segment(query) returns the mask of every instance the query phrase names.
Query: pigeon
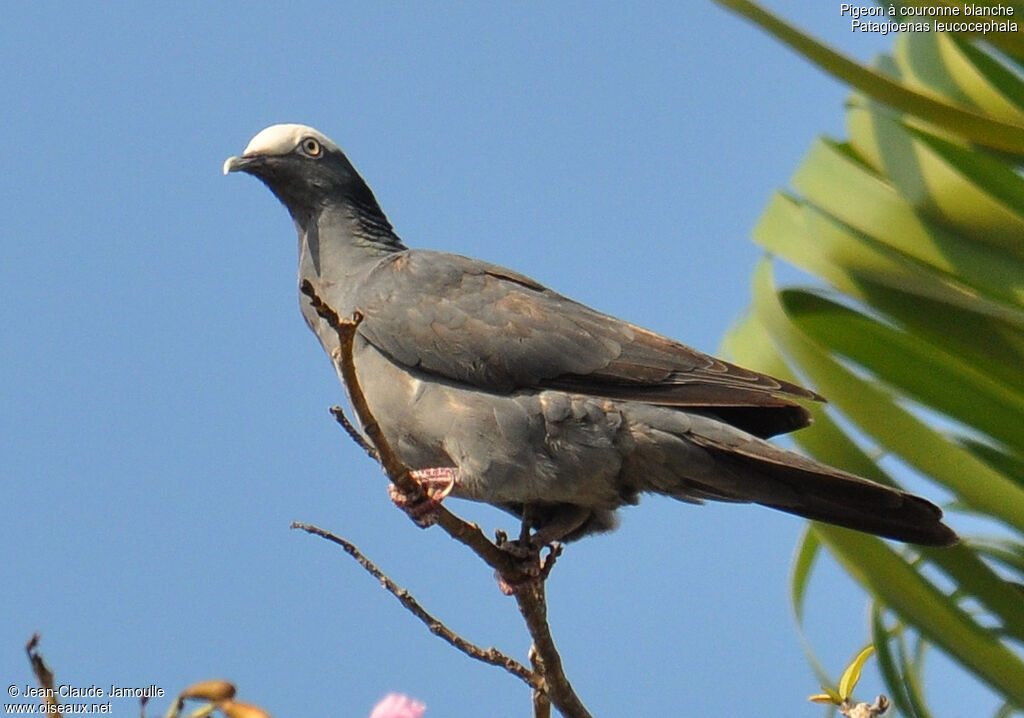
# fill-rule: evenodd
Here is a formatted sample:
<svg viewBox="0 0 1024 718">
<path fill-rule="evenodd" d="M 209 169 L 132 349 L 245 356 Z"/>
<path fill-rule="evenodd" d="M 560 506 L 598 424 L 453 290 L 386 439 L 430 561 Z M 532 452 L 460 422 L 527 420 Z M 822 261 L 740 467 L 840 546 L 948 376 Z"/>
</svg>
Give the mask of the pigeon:
<svg viewBox="0 0 1024 718">
<path fill-rule="evenodd" d="M 705 501 L 750 502 L 808 518 L 914 544 L 944 546 L 957 542 L 957 535 L 941 521 L 943 511 L 924 498 L 870 481 L 774 445 L 765 439 L 809 425 L 812 416 L 797 400 L 824 400 L 812 391 L 701 353 L 669 338 L 578 303 L 517 272 L 458 254 L 406 247 L 379 206 L 372 191 L 336 143 L 312 127 L 279 123 L 256 133 L 241 155 L 225 160 L 223 173 L 245 172 L 261 180 L 286 207 L 299 234 L 299 275 L 342 318 L 361 313 L 351 359 L 369 408 L 395 453 L 421 483 L 437 493 L 491 504 L 521 517 L 538 541 L 568 541 L 616 527 L 616 509 L 637 503 L 641 494 L 654 493 L 697 504 Z M 338 369 L 340 360 L 338 335 L 302 296 L 301 313 Z"/>
</svg>

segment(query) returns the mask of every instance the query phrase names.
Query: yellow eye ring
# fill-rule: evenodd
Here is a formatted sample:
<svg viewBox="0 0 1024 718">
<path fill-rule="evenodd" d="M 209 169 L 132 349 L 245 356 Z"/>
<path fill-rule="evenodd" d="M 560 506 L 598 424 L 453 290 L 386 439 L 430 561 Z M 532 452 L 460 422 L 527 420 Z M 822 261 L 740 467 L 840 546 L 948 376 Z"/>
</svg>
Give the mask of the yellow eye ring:
<svg viewBox="0 0 1024 718">
<path fill-rule="evenodd" d="M 322 152 L 322 147 L 319 141 L 312 137 L 308 137 L 303 139 L 300 145 L 304 153 L 311 157 L 319 157 Z"/>
</svg>

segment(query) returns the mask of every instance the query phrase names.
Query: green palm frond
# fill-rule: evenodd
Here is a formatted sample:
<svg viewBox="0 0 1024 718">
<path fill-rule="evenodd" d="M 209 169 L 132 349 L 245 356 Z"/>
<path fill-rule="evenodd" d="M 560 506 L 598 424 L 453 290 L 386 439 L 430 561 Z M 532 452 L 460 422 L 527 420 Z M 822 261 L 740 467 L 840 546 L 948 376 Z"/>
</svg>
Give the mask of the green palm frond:
<svg viewBox="0 0 1024 718">
<path fill-rule="evenodd" d="M 896 35 L 893 51 L 867 69 L 745 0 L 720 0 L 855 89 L 846 106 L 848 139 L 817 138 L 791 182 L 793 190 L 776 192 L 753 234 L 767 253 L 755 272 L 752 309 L 726 336 L 725 348 L 737 361 L 784 378 L 810 383 L 832 402 L 827 409 L 814 407 L 815 426 L 793 437 L 811 455 L 878 481 L 895 484 L 898 479 L 882 469 L 878 457 L 893 456 L 950 495 L 950 523 L 984 527 L 985 535 L 964 535 L 963 543 L 950 549 L 908 549 L 843 529 L 813 523 L 798 552 L 793 577 L 793 604 L 801 626 L 806 592 L 820 547 L 824 547 L 872 597 L 872 630 L 882 672 L 903 715 L 942 715 L 926 706 L 922 659 L 928 646 L 947 655 L 1005 699 L 1000 716 L 1024 709 L 1024 369 L 1024 32 L 996 32 L 980 35 L 920 31 Z M 776 286 L 773 269 L 782 260 L 821 280 L 815 287 Z M 1011 19 L 1024 24 L 1024 8 L 1017 6 Z"/>
</svg>

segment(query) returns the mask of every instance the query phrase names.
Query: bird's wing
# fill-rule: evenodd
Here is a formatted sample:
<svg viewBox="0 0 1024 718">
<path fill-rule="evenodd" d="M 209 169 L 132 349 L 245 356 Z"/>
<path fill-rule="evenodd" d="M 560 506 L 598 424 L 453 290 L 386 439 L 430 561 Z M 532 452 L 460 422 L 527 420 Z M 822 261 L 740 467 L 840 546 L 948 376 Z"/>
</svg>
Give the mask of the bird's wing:
<svg viewBox="0 0 1024 718">
<path fill-rule="evenodd" d="M 388 255 L 367 277 L 357 290 L 357 307 L 365 316 L 359 330 L 363 337 L 398 363 L 444 378 L 499 393 L 532 388 L 555 388 L 580 393 L 704 411 L 762 437 L 799 428 L 809 423 L 809 414 L 788 397 L 819 399 L 818 395 L 792 384 L 727 363 L 645 329 L 601 313 L 558 294 L 531 279 L 501 267 L 457 255 L 423 250 L 411 250 Z"/>
</svg>

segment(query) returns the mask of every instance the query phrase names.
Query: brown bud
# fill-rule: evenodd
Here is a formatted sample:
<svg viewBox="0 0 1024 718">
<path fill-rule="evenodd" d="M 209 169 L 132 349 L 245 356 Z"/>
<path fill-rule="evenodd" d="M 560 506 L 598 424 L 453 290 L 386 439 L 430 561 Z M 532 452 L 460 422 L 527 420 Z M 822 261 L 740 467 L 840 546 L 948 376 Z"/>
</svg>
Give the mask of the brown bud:
<svg viewBox="0 0 1024 718">
<path fill-rule="evenodd" d="M 236 695 L 236 688 L 232 683 L 222 680 L 206 680 L 191 685 L 182 691 L 180 698 L 188 698 L 208 700 L 213 702 L 230 700 Z"/>
<path fill-rule="evenodd" d="M 251 704 L 229 700 L 218 704 L 218 708 L 229 718 L 273 718 L 270 714 L 257 706 Z"/>
</svg>

